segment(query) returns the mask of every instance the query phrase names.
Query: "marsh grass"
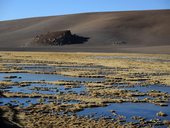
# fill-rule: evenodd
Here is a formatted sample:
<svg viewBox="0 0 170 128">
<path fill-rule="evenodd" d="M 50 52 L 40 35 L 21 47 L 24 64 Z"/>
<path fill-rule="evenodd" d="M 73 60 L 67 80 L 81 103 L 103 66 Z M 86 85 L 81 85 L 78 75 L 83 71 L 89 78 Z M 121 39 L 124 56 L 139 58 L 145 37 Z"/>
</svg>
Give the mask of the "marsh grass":
<svg viewBox="0 0 170 128">
<path fill-rule="evenodd" d="M 127 90 L 123 87 L 134 87 L 138 85 L 142 86 L 146 86 L 156 84 L 162 85 L 160 84 L 170 85 L 170 55 L 148 54 L 135 54 L 113 53 L 75 53 L 33 52 L 0 52 L 0 72 L 10 73 L 14 72 L 19 73 L 23 72 L 28 73 L 32 73 L 43 74 L 48 73 L 43 71 L 37 71 L 23 70 L 16 64 L 33 65 L 38 64 L 42 64 L 54 66 L 59 67 L 64 67 L 48 74 L 60 74 L 75 77 L 80 77 L 103 78 L 106 80 L 97 82 L 59 81 L 23 81 L 16 84 L 9 81 L 0 81 L 0 86 L 2 87 L 27 85 L 35 83 L 40 84 L 51 84 L 55 86 L 63 86 L 66 88 L 73 88 L 78 87 L 81 85 L 85 86 L 87 90 L 87 94 L 53 94 L 55 95 L 47 94 L 43 94 L 35 93 L 29 94 L 6 92 L 2 92 L 3 96 L 8 97 L 29 97 L 34 98 L 38 97 L 42 99 L 46 98 L 58 100 L 63 100 L 67 101 L 74 100 L 78 100 L 79 102 L 75 104 L 64 104 L 66 103 L 58 104 L 54 102 L 48 104 L 44 104 L 42 103 L 25 108 L 16 107 L 16 108 L 10 108 L 11 109 L 15 109 L 19 112 L 15 116 L 17 117 L 19 124 L 20 124 L 29 128 L 35 127 L 64 127 L 97 127 L 95 128 L 104 127 L 134 127 L 138 126 L 133 122 L 129 123 L 121 123 L 121 120 L 117 119 L 113 121 L 104 119 L 95 120 L 83 117 L 78 117 L 75 115 L 68 116 L 67 114 L 60 115 L 59 113 L 62 112 L 66 113 L 71 112 L 75 112 L 85 109 L 83 108 L 97 107 L 101 107 L 107 105 L 107 103 L 139 102 L 143 103 L 151 103 L 162 106 L 166 106 L 169 100 L 170 95 L 162 92 L 152 91 L 144 93 Z M 4 114 L 7 118 L 11 118 L 10 114 L 6 112 L 4 107 Z M 152 122 L 148 125 L 146 122 L 141 122 L 141 126 L 145 123 L 145 126 L 151 126 Z M 149 98 L 138 99 L 143 96 L 149 96 Z M 5 66 L 7 64 L 12 64 L 13 66 L 9 67 Z M 123 85 L 121 89 L 119 87 L 115 85 Z M 83 66 L 89 68 L 81 68 Z M 92 69 L 89 67 L 96 67 Z M 78 66 L 79 68 L 73 68 Z M 52 110 L 55 113 L 51 113 Z M 8 110 L 9 108 L 5 108 Z"/>
</svg>

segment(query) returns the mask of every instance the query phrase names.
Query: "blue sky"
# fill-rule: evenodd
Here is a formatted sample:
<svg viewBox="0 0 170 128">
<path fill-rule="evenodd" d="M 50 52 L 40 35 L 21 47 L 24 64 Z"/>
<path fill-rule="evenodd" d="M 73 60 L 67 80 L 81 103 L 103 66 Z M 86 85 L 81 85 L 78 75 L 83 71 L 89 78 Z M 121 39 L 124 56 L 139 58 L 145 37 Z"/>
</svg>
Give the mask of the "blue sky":
<svg viewBox="0 0 170 128">
<path fill-rule="evenodd" d="M 88 12 L 93 12 L 112 11 L 117 11 L 138 10 L 147 10 L 166 9 L 170 9 L 170 0 L 0 0 L 0 21 L 24 18 L 33 17 L 46 16 L 57 15 L 70 14 Z"/>
</svg>

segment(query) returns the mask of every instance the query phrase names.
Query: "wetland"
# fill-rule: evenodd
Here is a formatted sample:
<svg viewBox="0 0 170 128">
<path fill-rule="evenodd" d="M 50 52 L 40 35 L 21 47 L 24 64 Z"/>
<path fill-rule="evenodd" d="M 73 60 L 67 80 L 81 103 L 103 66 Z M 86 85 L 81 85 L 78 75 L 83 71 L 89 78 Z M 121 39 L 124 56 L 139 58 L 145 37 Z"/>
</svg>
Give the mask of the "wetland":
<svg viewBox="0 0 170 128">
<path fill-rule="evenodd" d="M 74 127 L 92 127 L 99 128 L 104 127 L 108 128 L 117 127 L 170 127 L 170 55 L 146 54 L 132 54 L 110 53 L 78 53 L 34 52 L 0 52 L 0 115 L 3 120 L 7 120 L 18 127 L 34 128 L 45 127 L 43 128 L 56 127 Z"/>
</svg>

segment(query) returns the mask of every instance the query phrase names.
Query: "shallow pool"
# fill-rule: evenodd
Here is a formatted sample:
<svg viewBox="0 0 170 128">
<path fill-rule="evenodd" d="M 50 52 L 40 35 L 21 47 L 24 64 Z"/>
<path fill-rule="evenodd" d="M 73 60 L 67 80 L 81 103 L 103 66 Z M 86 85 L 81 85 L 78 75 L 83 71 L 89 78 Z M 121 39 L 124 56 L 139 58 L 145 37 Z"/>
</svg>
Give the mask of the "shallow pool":
<svg viewBox="0 0 170 128">
<path fill-rule="evenodd" d="M 135 85 L 137 86 L 131 87 L 123 88 L 127 90 L 131 90 L 135 91 L 136 90 L 140 92 L 147 92 L 153 90 L 162 91 L 160 92 L 165 92 L 166 94 L 166 92 L 170 94 L 170 86 L 159 85 L 155 85 L 143 86 L 139 86 Z"/>
<path fill-rule="evenodd" d="M 94 118 L 107 117 L 113 118 L 117 117 L 111 112 L 113 110 L 117 113 L 115 114 L 126 116 L 127 121 L 132 121 L 131 117 L 135 116 L 139 116 L 144 117 L 148 119 L 158 118 L 161 119 L 170 119 L 170 108 L 169 106 L 165 107 L 163 107 L 148 103 L 112 103 L 105 107 L 86 108 L 82 111 L 76 113 L 78 114 L 76 115 L 83 116 L 93 115 Z M 166 117 L 160 117 L 156 116 L 156 113 L 160 111 L 164 112 L 169 115 Z"/>
<path fill-rule="evenodd" d="M 77 77 L 73 77 L 60 75 L 54 74 L 39 74 L 23 73 L 0 73 L 0 81 L 5 80 L 5 78 L 3 77 L 10 76 L 17 76 L 17 78 L 11 79 L 13 82 L 29 81 L 41 81 L 39 80 L 52 81 L 62 80 L 69 81 L 73 81 L 88 82 L 97 82 L 104 81 L 104 78 L 93 78 Z"/>
<path fill-rule="evenodd" d="M 1 89 L 7 91 L 11 92 L 20 93 L 25 93 L 29 94 L 33 93 L 48 94 L 58 94 L 62 92 L 63 93 L 75 93 L 80 94 L 81 92 L 85 92 L 86 90 L 85 86 L 81 85 L 77 87 L 66 89 L 65 86 L 61 85 L 44 84 L 31 84 L 28 86 L 23 87 L 17 86 L 12 86 L 11 88 L 3 89 Z"/>
<path fill-rule="evenodd" d="M 48 104 L 52 102 L 62 104 L 75 104 L 80 102 L 77 100 L 71 100 L 67 101 L 63 100 L 57 100 L 45 98 L 28 98 L 12 97 L 1 97 L 0 100 L 0 106 L 6 105 L 19 106 L 23 107 L 27 107 L 31 105 L 34 105 L 39 103 Z"/>
</svg>

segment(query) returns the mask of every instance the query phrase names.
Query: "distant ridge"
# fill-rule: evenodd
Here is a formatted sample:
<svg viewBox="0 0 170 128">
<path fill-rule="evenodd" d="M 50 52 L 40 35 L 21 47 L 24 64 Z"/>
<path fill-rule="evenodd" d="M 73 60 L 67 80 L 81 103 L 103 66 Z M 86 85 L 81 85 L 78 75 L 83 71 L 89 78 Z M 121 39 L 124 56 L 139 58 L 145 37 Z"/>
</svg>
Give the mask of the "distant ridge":
<svg viewBox="0 0 170 128">
<path fill-rule="evenodd" d="M 170 10 L 154 10 L 152 11 L 138 11 L 116 12 L 104 12 L 77 14 L 66 15 L 60 16 L 55 16 L 34 18 L 30 18 L 17 20 L 4 21 L 0 21 L 0 50 L 20 50 L 33 51 L 60 51 L 97 52 L 133 52 L 156 53 L 165 53 L 170 54 Z M 61 31 L 63 30 L 71 30 L 71 32 L 84 37 L 89 37 L 89 40 L 87 42 L 80 44 L 67 45 L 60 47 L 55 47 L 32 44 L 31 42 L 33 38 L 37 35 L 43 34 L 49 32 Z"/>
</svg>

